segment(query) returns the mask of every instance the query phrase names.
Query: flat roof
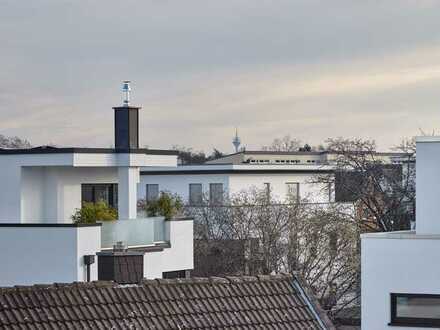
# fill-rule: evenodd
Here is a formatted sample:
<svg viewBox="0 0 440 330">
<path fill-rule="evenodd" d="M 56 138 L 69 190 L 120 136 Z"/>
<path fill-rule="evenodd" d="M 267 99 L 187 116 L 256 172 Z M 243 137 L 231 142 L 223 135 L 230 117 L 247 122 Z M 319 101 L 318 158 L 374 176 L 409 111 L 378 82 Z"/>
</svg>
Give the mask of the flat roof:
<svg viewBox="0 0 440 330">
<path fill-rule="evenodd" d="M 96 154 L 96 153 L 103 154 L 128 153 L 140 154 L 159 155 L 178 155 L 178 151 L 174 150 L 150 149 L 141 148 L 137 149 L 126 149 L 104 148 L 93 148 L 71 147 L 61 147 L 61 148 L 49 146 L 42 146 L 38 147 L 25 149 L 4 149 L 0 148 L 0 155 L 39 154 L 71 154 L 75 153 Z"/>
<path fill-rule="evenodd" d="M 219 159 L 239 154 L 250 155 L 254 154 L 257 155 L 312 155 L 335 154 L 337 153 L 333 151 L 324 150 L 326 151 L 267 151 L 261 150 L 253 151 L 249 150 L 245 150 L 243 151 L 242 151 L 226 155 L 220 158 Z M 400 152 L 374 152 L 375 155 L 392 156 L 406 155 L 406 153 Z"/>
<path fill-rule="evenodd" d="M 141 175 L 171 175 L 194 174 L 232 174 L 236 173 L 261 174 L 272 174 L 295 173 L 330 173 L 334 171 L 333 166 L 325 165 L 311 165 L 299 164 L 295 165 L 273 164 L 262 165 L 242 164 L 237 165 L 229 164 L 204 164 L 200 165 L 182 165 L 175 167 L 156 167 L 142 168 L 140 172 Z"/>
<path fill-rule="evenodd" d="M 367 233 L 361 234 L 361 238 L 364 239 L 417 239 L 440 240 L 440 234 L 417 234 L 417 232 L 413 230 L 408 230 L 406 231 L 383 232 L 373 233 Z"/>
</svg>

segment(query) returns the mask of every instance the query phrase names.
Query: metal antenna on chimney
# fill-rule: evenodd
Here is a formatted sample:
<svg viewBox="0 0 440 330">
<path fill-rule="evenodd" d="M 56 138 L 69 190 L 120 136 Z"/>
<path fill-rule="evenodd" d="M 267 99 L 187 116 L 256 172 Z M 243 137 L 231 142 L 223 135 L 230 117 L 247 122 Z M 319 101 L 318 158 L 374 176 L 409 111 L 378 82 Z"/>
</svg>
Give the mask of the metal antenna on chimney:
<svg viewBox="0 0 440 330">
<path fill-rule="evenodd" d="M 131 89 L 130 85 L 130 81 L 126 80 L 128 81 L 123 81 L 123 85 L 122 90 L 124 94 L 123 106 L 128 107 L 130 102 L 130 93 Z"/>
</svg>

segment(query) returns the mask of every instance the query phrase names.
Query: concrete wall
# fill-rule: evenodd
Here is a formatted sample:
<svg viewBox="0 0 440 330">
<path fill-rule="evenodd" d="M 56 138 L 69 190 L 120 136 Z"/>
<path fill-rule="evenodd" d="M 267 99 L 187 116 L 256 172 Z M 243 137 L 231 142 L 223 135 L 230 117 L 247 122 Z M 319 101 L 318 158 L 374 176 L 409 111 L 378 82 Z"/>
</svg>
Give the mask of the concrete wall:
<svg viewBox="0 0 440 330">
<path fill-rule="evenodd" d="M 77 228 L 77 253 L 76 257 L 77 277 L 78 281 L 87 281 L 87 269 L 84 263 L 83 255 L 94 255 L 101 250 L 101 226 L 93 226 L 91 227 L 81 227 Z M 92 281 L 98 279 L 98 267 L 97 258 L 95 255 L 95 263 L 90 266 L 90 280 Z"/>
<path fill-rule="evenodd" d="M 20 225 L 16 227 L 0 227 L 0 286 L 26 285 L 37 284 L 49 284 L 57 282 L 85 281 L 85 267 L 82 259 L 84 255 L 97 253 L 100 248 L 100 226 L 78 227 L 29 227 Z M 91 267 L 91 280 L 97 280 L 97 268 L 96 264 Z"/>
<path fill-rule="evenodd" d="M 440 236 L 424 236 L 412 234 L 402 235 L 395 233 L 383 233 L 379 234 L 365 234 L 362 238 L 362 330 L 371 330 L 392 329 L 388 325 L 391 319 L 390 310 L 390 293 L 417 293 L 440 294 L 440 265 L 438 261 L 440 248 Z M 405 327 L 405 329 L 423 329 L 412 327 Z"/>
<path fill-rule="evenodd" d="M 165 233 L 169 236 L 165 238 L 171 242 L 171 247 L 159 252 L 149 252 L 144 255 L 144 277 L 149 279 L 162 278 L 162 273 L 164 272 L 194 269 L 193 250 L 193 220 L 176 220 L 174 221 L 166 221 Z"/>
<path fill-rule="evenodd" d="M 281 201 L 285 200 L 287 191 L 286 183 L 291 182 L 296 182 L 300 183 L 300 192 L 301 198 L 307 198 L 310 202 L 323 203 L 329 203 L 329 197 L 328 191 L 324 185 L 310 182 L 314 180 L 314 174 L 300 173 L 296 174 L 253 174 L 245 173 L 241 174 L 186 174 L 182 175 L 178 174 L 168 175 L 141 175 L 140 184 L 138 188 L 138 198 L 146 198 L 146 184 L 159 184 L 159 191 L 168 191 L 179 194 L 185 201 L 188 201 L 189 195 L 189 183 L 202 183 L 204 192 L 209 193 L 209 183 L 223 183 L 225 190 L 231 193 L 237 193 L 243 190 L 247 190 L 254 186 L 261 189 L 264 188 L 264 183 L 271 183 L 272 192 L 275 198 Z M 333 196 L 330 201 L 335 201 Z"/>
</svg>

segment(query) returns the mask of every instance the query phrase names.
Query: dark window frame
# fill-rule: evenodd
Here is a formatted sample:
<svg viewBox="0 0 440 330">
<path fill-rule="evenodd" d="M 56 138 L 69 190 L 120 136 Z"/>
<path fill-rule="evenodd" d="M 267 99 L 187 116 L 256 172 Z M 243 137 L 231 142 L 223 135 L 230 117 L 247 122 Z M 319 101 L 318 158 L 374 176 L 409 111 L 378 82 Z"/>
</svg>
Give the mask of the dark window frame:
<svg viewBox="0 0 440 330">
<path fill-rule="evenodd" d="M 224 202 L 224 195 L 225 191 L 224 184 L 222 183 L 210 183 L 209 186 L 209 201 L 210 205 L 217 206 L 223 206 Z M 213 187 L 219 187 L 221 186 L 221 195 L 219 196 L 219 200 L 216 199 L 214 195 L 214 191 Z"/>
<path fill-rule="evenodd" d="M 118 198 L 119 200 L 118 191 L 118 183 L 82 183 L 81 186 L 81 203 L 86 202 L 98 203 L 96 202 L 100 201 L 96 199 L 96 188 L 98 187 L 103 188 L 101 187 L 112 188 L 108 191 L 109 193 L 109 200 L 105 201 L 109 206 L 113 208 L 117 208 L 118 206 Z M 92 200 L 90 201 L 86 201 L 84 197 L 85 195 L 85 188 L 88 188 L 86 187 L 91 188 L 92 194 Z"/>
<path fill-rule="evenodd" d="M 201 183 L 189 183 L 188 187 L 189 191 L 188 200 L 188 204 L 191 206 L 199 206 L 203 204 L 203 184 Z M 192 190 L 191 188 L 195 186 L 200 187 L 200 201 L 193 201 L 192 194 L 191 195 Z"/>
<path fill-rule="evenodd" d="M 271 199 L 271 194 L 272 188 L 270 187 L 272 187 L 270 182 L 264 182 L 263 184 L 265 192 L 265 196 L 267 203 L 270 203 Z"/>
<path fill-rule="evenodd" d="M 436 328 L 440 327 L 440 318 L 436 319 L 434 318 L 400 317 L 397 314 L 397 298 L 401 297 L 414 298 L 430 298 L 439 300 L 439 307 L 440 305 L 440 294 L 421 294 L 399 293 L 391 293 L 390 296 L 391 318 L 389 325 L 392 326 L 402 326 L 419 327 Z"/>
<path fill-rule="evenodd" d="M 290 187 L 291 185 L 295 185 L 296 187 L 296 201 L 298 204 L 301 200 L 301 188 L 300 182 L 296 182 L 290 181 L 289 182 L 285 182 L 286 190 L 286 194 L 287 198 L 290 198 L 291 196 Z"/>
<path fill-rule="evenodd" d="M 152 184 L 147 183 L 145 186 L 145 200 L 147 203 L 155 201 L 160 197 L 160 189 L 159 184 L 154 183 Z M 151 199 L 149 199 L 149 186 L 157 186 L 157 196 L 155 198 Z"/>
</svg>

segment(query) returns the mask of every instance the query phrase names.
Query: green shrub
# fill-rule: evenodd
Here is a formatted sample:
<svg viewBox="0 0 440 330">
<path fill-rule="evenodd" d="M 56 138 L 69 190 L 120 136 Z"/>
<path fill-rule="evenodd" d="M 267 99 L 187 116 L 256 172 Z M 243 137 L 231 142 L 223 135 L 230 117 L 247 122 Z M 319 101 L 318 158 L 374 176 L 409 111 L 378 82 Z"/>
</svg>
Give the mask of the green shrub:
<svg viewBox="0 0 440 330">
<path fill-rule="evenodd" d="M 76 209 L 74 214 L 72 215 L 72 219 L 74 223 L 78 224 L 95 223 L 98 221 L 104 221 L 117 220 L 118 216 L 117 210 L 111 207 L 104 201 L 100 201 L 96 203 L 87 202 L 83 202 L 81 209 Z"/>
<path fill-rule="evenodd" d="M 177 215 L 181 212 L 183 207 L 183 203 L 181 199 L 178 195 L 165 192 L 161 192 L 159 197 L 156 201 L 151 201 L 145 204 L 145 209 L 148 217 L 152 217 L 157 216 L 161 216 L 165 217 L 165 219 L 169 220 Z"/>
</svg>

